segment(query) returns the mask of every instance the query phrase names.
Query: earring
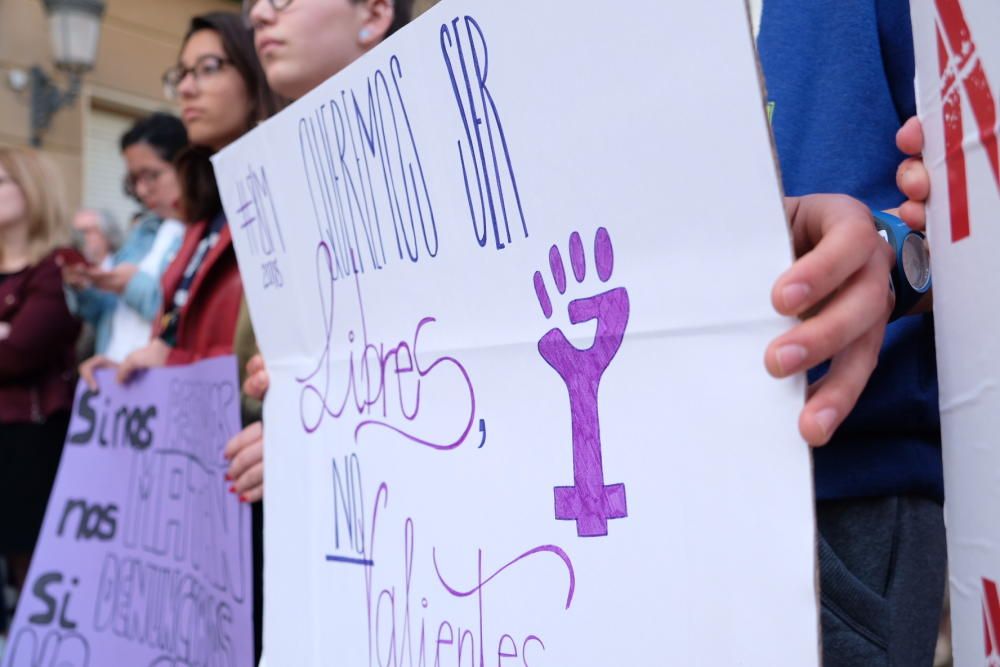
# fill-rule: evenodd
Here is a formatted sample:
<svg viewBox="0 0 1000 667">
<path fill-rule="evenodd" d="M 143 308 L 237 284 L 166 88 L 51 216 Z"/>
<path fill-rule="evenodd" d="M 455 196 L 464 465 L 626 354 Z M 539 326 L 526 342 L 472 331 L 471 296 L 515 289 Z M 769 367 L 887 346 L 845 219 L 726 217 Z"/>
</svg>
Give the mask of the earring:
<svg viewBox="0 0 1000 667">
<path fill-rule="evenodd" d="M 371 34 L 371 30 L 366 27 L 360 30 L 358 37 L 360 41 L 364 42 L 368 40 Z"/>
</svg>

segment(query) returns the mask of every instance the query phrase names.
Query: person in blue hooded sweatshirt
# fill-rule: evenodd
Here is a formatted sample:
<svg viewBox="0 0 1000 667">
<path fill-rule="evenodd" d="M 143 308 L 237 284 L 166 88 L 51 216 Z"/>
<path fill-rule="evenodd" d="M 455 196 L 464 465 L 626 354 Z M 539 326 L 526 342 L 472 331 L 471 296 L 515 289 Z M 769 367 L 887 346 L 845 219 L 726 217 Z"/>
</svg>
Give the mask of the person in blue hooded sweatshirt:
<svg viewBox="0 0 1000 667">
<path fill-rule="evenodd" d="M 941 441 L 932 315 L 913 311 L 888 323 L 874 371 L 856 405 L 825 445 L 814 452 L 819 548 L 824 665 L 901 665 L 917 667 L 932 664 L 945 586 L 946 554 L 942 512 L 943 488 Z M 878 210 L 893 210 L 907 199 L 897 187 L 897 171 L 906 156 L 895 148 L 896 134 L 916 112 L 913 82 L 915 66 L 908 0 L 767 0 L 763 3 L 758 42 L 783 180 L 788 196 L 825 192 L 845 193 Z M 825 363 L 810 370 L 810 380 L 821 385 L 834 366 Z M 899 135 L 904 145 L 912 126 Z M 926 186 L 918 194 L 926 198 Z"/>
</svg>

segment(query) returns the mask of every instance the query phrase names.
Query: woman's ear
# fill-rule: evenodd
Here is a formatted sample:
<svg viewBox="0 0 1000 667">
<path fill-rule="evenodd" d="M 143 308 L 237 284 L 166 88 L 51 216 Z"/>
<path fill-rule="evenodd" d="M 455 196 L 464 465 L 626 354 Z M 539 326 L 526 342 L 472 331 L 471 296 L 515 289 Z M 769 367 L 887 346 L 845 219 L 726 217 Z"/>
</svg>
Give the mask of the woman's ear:
<svg viewBox="0 0 1000 667">
<path fill-rule="evenodd" d="M 366 12 L 362 25 L 358 33 L 358 43 L 365 49 L 370 49 L 379 43 L 386 37 L 395 17 L 394 4 L 393 0 L 364 0 Z"/>
</svg>

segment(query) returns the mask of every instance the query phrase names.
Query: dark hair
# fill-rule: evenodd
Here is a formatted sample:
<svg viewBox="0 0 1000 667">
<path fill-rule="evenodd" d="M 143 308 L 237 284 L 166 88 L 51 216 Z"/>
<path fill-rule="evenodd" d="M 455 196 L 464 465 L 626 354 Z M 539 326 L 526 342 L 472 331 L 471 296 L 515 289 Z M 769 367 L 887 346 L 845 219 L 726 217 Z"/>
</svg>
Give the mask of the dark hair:
<svg viewBox="0 0 1000 667">
<path fill-rule="evenodd" d="M 393 20 L 385 36 L 387 38 L 393 34 L 412 20 L 413 12 L 413 0 L 397 0 L 393 3 L 394 9 L 394 15 Z"/>
<path fill-rule="evenodd" d="M 182 122 L 176 117 L 168 113 L 156 112 L 149 116 L 137 120 L 131 128 L 123 134 L 120 140 L 120 150 L 124 151 L 131 146 L 142 143 L 147 145 L 154 150 L 161 159 L 167 162 L 173 162 L 178 152 L 186 146 L 188 142 L 187 132 Z"/>
<path fill-rule="evenodd" d="M 244 82 L 250 102 L 244 133 L 250 130 L 259 123 L 277 112 L 285 103 L 270 88 L 256 54 L 252 30 L 248 28 L 239 14 L 227 12 L 213 12 L 193 17 L 183 41 L 184 45 L 196 33 L 205 30 L 211 30 L 219 36 L 225 54 Z M 211 148 L 191 145 L 177 156 L 175 163 L 182 192 L 181 211 L 185 220 L 191 222 L 211 220 L 223 210 L 210 158 L 213 153 Z"/>
<path fill-rule="evenodd" d="M 226 56 L 244 81 L 250 101 L 250 106 L 245 131 L 249 131 L 258 123 L 273 115 L 284 106 L 284 101 L 275 94 L 269 86 L 255 50 L 252 29 L 247 27 L 240 14 L 228 12 L 213 12 L 193 17 L 183 41 L 184 45 L 195 33 L 205 30 L 212 30 L 219 36 Z"/>
<path fill-rule="evenodd" d="M 222 210 L 222 204 L 215 178 L 213 166 L 210 160 L 213 150 L 204 146 L 190 145 L 178 155 L 174 163 L 182 191 L 180 206 L 181 217 L 187 222 L 210 221 Z"/>
</svg>

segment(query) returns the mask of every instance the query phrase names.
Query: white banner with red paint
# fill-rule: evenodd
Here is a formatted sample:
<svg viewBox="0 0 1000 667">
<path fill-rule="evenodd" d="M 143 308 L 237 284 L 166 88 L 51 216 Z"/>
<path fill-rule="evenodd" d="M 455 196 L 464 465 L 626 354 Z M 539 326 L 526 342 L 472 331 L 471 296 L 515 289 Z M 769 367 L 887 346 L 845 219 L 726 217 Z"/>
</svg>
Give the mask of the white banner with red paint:
<svg viewBox="0 0 1000 667">
<path fill-rule="evenodd" d="M 1000 90 L 1000 4 L 994 0 L 915 0 L 911 2 L 918 67 L 918 102 L 926 141 L 924 159 L 933 176 L 928 218 L 934 277 L 934 304 L 945 471 L 946 519 L 948 534 L 955 664 L 959 667 L 1000 664 L 1000 609 L 995 582 L 1000 581 L 1000 350 L 1000 168 L 998 129 Z"/>
<path fill-rule="evenodd" d="M 444 0 L 408 28 L 217 156 L 215 164 L 256 330 L 273 381 L 265 408 L 265 649 L 270 664 L 418 667 L 684 664 L 810 667 L 818 662 L 813 513 L 809 452 L 796 431 L 803 381 L 777 382 L 765 374 L 762 359 L 767 342 L 790 325 L 770 307 L 770 288 L 792 257 L 744 3 L 632 2 L 625 11 L 568 11 L 562 2 Z"/>
</svg>

